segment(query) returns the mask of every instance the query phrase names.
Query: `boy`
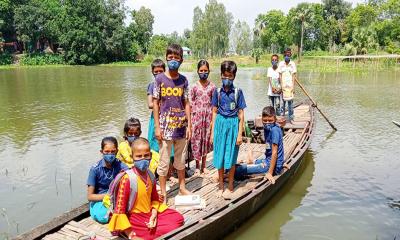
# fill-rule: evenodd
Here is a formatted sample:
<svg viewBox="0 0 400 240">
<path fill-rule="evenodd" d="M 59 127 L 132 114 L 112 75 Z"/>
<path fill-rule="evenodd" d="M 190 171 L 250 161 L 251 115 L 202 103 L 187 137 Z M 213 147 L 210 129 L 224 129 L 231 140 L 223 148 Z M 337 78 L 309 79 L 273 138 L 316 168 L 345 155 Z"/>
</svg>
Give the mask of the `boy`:
<svg viewBox="0 0 400 240">
<path fill-rule="evenodd" d="M 244 111 L 246 105 L 243 93 L 239 88 L 235 88 L 233 84 L 236 75 L 237 69 L 235 62 L 231 61 L 224 61 L 221 65 L 221 73 L 222 87 L 215 90 L 212 99 L 213 112 L 210 143 L 214 145 L 213 158 L 213 164 L 218 170 L 218 176 L 219 188 L 217 195 L 222 197 L 227 200 L 232 199 L 234 188 L 233 184 L 235 169 L 235 165 L 237 161 L 239 147 L 242 142 L 242 135 L 244 123 Z M 228 181 L 228 189 L 224 191 L 224 175 L 225 169 L 229 170 Z"/>
<path fill-rule="evenodd" d="M 145 138 L 138 138 L 132 144 L 132 150 L 134 163 L 134 167 L 119 174 L 111 185 L 110 190 L 110 194 L 113 200 L 113 213 L 108 227 L 111 232 L 116 233 L 125 233 L 129 239 L 155 239 L 183 225 L 184 220 L 182 215 L 173 209 L 168 209 L 168 205 L 161 203 L 156 188 L 156 182 L 154 174 L 149 169 L 149 163 L 152 156 L 149 143 Z M 136 192 L 131 191 L 131 184 L 136 186 Z"/>
<path fill-rule="evenodd" d="M 267 75 L 268 79 L 268 94 L 271 104 L 276 110 L 277 115 L 280 115 L 281 97 L 281 92 L 280 75 L 278 71 L 278 67 L 279 59 L 278 55 L 274 54 L 273 56 L 272 54 L 271 61 L 272 67 L 270 67 L 269 66 Z"/>
<path fill-rule="evenodd" d="M 179 74 L 178 69 L 183 60 L 183 51 L 181 46 L 177 44 L 172 44 L 167 48 L 166 57 L 168 68 L 166 72 L 158 75 L 155 80 L 155 84 L 153 96 L 153 106 L 155 126 L 155 136 L 159 142 L 160 150 L 160 162 L 157 171 L 160 180 L 161 196 L 166 202 L 166 180 L 168 172 L 170 155 L 172 146 L 174 146 L 174 162 L 173 166 L 177 169 L 178 175 L 179 193 L 183 195 L 191 194 L 185 187 L 185 164 L 187 149 L 187 142 L 191 137 L 191 117 L 189 101 L 189 93 L 188 82 L 185 76 Z"/>
<path fill-rule="evenodd" d="M 284 61 L 280 62 L 279 66 L 278 67 L 278 71 L 280 75 L 281 84 L 282 88 L 283 106 L 283 113 L 285 116 L 285 110 L 286 102 L 288 105 L 288 111 L 289 119 L 290 123 L 293 119 L 293 108 L 294 88 L 294 84 L 297 72 L 296 64 L 292 61 L 291 62 L 291 57 L 292 53 L 290 48 L 286 48 L 285 52 L 284 53 Z"/>
<path fill-rule="evenodd" d="M 264 135 L 266 143 L 269 144 L 270 147 L 266 149 L 265 154 L 265 159 L 256 160 L 254 164 L 245 164 L 237 165 L 235 174 L 235 178 L 239 179 L 243 179 L 247 175 L 255 174 L 266 173 L 265 178 L 269 180 L 273 185 L 275 182 L 274 175 L 278 175 L 282 171 L 284 163 L 283 135 L 280 126 L 276 122 L 276 117 L 275 110 L 272 106 L 268 106 L 263 109 L 262 114 L 262 119 L 264 127 Z"/>
</svg>

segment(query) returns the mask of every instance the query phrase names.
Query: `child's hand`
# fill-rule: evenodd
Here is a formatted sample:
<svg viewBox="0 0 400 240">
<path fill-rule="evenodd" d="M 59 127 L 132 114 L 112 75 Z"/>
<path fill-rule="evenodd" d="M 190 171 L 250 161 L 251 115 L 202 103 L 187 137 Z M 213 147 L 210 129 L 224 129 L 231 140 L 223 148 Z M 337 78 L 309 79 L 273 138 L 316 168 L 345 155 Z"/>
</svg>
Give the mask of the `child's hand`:
<svg viewBox="0 0 400 240">
<path fill-rule="evenodd" d="M 213 142 L 213 133 L 211 133 L 210 139 L 210 143 L 212 146 Z"/>
<path fill-rule="evenodd" d="M 191 128 L 189 127 L 187 127 L 186 132 L 186 139 L 189 140 L 191 139 L 192 131 L 191 133 Z"/>
<path fill-rule="evenodd" d="M 237 138 L 236 145 L 240 146 L 242 144 L 243 140 L 242 141 L 242 136 L 238 136 Z"/>
<path fill-rule="evenodd" d="M 275 180 L 273 176 L 269 173 L 267 173 L 264 178 L 264 179 L 268 179 L 271 183 L 271 184 L 275 184 Z"/>
<path fill-rule="evenodd" d="M 157 140 L 162 141 L 162 136 L 161 129 L 160 128 L 156 128 L 155 131 L 155 136 Z"/>
<path fill-rule="evenodd" d="M 152 229 L 156 227 L 157 221 L 157 215 L 152 215 L 150 218 L 148 223 L 146 224 L 149 229 Z"/>
</svg>

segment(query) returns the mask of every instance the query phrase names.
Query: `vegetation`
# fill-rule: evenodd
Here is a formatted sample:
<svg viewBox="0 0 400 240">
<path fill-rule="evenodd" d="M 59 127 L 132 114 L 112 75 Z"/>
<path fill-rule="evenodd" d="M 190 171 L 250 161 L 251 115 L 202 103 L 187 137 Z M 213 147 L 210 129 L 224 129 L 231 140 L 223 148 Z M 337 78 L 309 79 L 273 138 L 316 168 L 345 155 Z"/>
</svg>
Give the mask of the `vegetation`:
<svg viewBox="0 0 400 240">
<path fill-rule="evenodd" d="M 124 0 L 12 0 L 2 0 L 0 4 L 0 42 L 15 42 L 14 47 L 4 47 L 5 52 L 10 52 L 15 49 L 26 54 L 22 59 L 21 64 L 83 64 L 147 62 L 151 57 L 163 57 L 166 46 L 171 43 L 177 43 L 190 48 L 196 58 L 209 58 L 242 55 L 253 56 L 257 63 L 263 53 L 281 53 L 285 47 L 292 47 L 295 56 L 300 54 L 305 56 L 316 55 L 340 54 L 345 55 L 366 54 L 376 52 L 400 53 L 400 0 L 368 0 L 364 3 L 354 6 L 344 0 L 324 0 L 320 3 L 301 3 L 289 10 L 287 14 L 275 9 L 258 15 L 252 28 L 245 22 L 236 19 L 228 12 L 223 4 L 213 0 L 209 0 L 204 9 L 199 7 L 194 8 L 192 29 L 185 29 L 182 35 L 177 32 L 169 34 L 153 35 L 154 17 L 149 9 L 144 7 L 131 11 L 124 6 Z M 1 52 L 3 48 L 0 48 L 0 64 L 8 64 L 12 56 Z M 50 55 L 55 52 L 55 56 L 45 56 L 44 51 Z"/>
</svg>

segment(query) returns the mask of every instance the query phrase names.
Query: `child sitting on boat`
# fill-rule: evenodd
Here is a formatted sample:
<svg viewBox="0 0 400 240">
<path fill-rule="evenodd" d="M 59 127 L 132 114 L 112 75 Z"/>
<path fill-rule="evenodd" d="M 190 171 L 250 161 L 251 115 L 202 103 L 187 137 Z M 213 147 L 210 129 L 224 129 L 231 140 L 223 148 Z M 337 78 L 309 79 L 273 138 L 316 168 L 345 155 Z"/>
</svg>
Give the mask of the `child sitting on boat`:
<svg viewBox="0 0 400 240">
<path fill-rule="evenodd" d="M 176 211 L 168 208 L 160 199 L 156 189 L 156 183 L 154 175 L 148 168 L 150 163 L 151 155 L 149 142 L 143 138 L 138 138 L 132 144 L 132 150 L 134 163 L 134 167 L 118 175 L 110 186 L 110 193 L 112 201 L 112 216 L 109 225 L 109 230 L 114 233 L 123 233 L 127 235 L 130 240 L 136 237 L 144 239 L 153 239 L 161 236 L 183 225 L 184 220 L 182 215 Z"/>
<path fill-rule="evenodd" d="M 276 115 L 275 110 L 272 106 L 268 106 L 263 109 L 262 114 L 262 119 L 264 127 L 264 135 L 266 143 L 271 147 L 266 148 L 265 155 L 265 159 L 256 160 L 254 164 L 239 164 L 236 166 L 235 177 L 237 179 L 243 179 L 246 175 L 266 173 L 265 178 L 269 180 L 273 185 L 275 182 L 274 175 L 278 175 L 282 170 L 284 166 L 284 157 L 283 138 L 283 134 L 279 124 L 276 123 Z"/>
<path fill-rule="evenodd" d="M 128 168 L 125 164 L 119 161 L 116 157 L 118 146 L 117 140 L 113 137 L 106 137 L 102 139 L 101 145 L 101 149 L 102 159 L 93 166 L 91 167 L 87 181 L 88 188 L 87 191 L 87 198 L 89 202 L 90 212 L 91 217 L 95 220 L 101 223 L 108 223 L 108 205 L 107 207 L 108 197 L 107 193 L 110 184 L 114 178 L 120 171 Z"/>
<path fill-rule="evenodd" d="M 234 61 L 224 61 L 221 65 L 221 73 L 222 87 L 215 90 L 212 99 L 213 112 L 211 136 L 210 141 L 213 146 L 213 165 L 218 170 L 219 180 L 218 178 L 219 188 L 217 194 L 225 199 L 232 199 L 233 195 L 234 187 L 233 183 L 236 164 L 239 150 L 239 146 L 242 142 L 242 135 L 244 123 L 244 109 L 247 108 L 242 90 L 234 86 L 233 82 L 236 76 L 237 67 Z M 228 189 L 224 191 L 224 181 L 223 181 L 225 169 L 229 169 L 228 185 Z"/>
<path fill-rule="evenodd" d="M 129 167 L 132 167 L 133 163 L 131 147 L 130 146 L 133 141 L 141 135 L 141 124 L 139 120 L 135 118 L 130 118 L 125 122 L 124 129 L 124 141 L 119 144 L 119 146 L 117 156 L 118 159 L 123 162 Z"/>
</svg>

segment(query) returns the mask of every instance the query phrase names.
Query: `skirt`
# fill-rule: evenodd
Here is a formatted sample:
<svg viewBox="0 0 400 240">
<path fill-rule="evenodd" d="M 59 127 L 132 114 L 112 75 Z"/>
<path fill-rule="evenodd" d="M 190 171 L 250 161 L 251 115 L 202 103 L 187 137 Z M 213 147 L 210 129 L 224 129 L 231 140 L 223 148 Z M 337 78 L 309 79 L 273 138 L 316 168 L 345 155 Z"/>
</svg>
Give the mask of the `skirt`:
<svg viewBox="0 0 400 240">
<path fill-rule="evenodd" d="M 239 146 L 236 145 L 239 127 L 239 121 L 238 117 L 225 117 L 219 114 L 218 113 L 215 122 L 214 132 L 213 153 L 213 164 L 215 168 L 220 169 L 229 169 L 236 164 L 239 150 Z"/>
</svg>

